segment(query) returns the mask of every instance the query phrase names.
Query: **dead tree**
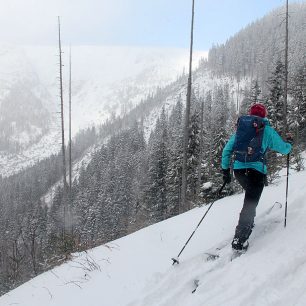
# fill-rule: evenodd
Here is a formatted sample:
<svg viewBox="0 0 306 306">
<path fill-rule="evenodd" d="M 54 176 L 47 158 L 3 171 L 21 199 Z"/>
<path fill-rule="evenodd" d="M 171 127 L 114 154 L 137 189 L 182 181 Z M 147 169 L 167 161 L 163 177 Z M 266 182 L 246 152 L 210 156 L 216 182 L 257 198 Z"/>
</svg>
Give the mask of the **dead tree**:
<svg viewBox="0 0 306 306">
<path fill-rule="evenodd" d="M 288 0 L 286 0 L 286 16 L 285 21 L 286 19 L 285 26 L 285 53 L 284 66 L 285 70 L 284 81 L 284 94 L 283 113 L 283 118 L 284 130 L 283 128 L 284 136 L 288 131 L 287 114 L 288 86 L 288 52 L 289 30 L 289 24 L 288 26 L 289 21 L 288 4 Z"/>
<path fill-rule="evenodd" d="M 65 145 L 65 141 L 64 120 L 64 109 L 63 88 L 63 79 L 62 74 L 63 76 L 62 67 L 63 69 L 62 58 L 61 33 L 60 18 L 61 17 L 58 17 L 58 31 L 59 53 L 59 67 L 60 93 L 61 123 L 61 128 L 62 150 L 63 172 L 63 182 L 64 194 L 63 198 L 64 200 L 64 213 L 63 211 L 64 217 L 63 215 L 64 222 L 63 235 L 65 238 L 66 224 L 66 205 L 65 200 L 67 196 L 67 192 L 66 169 L 66 162 Z"/>
<path fill-rule="evenodd" d="M 71 47 L 70 45 L 69 60 L 69 213 L 71 229 L 71 234 L 73 233 L 72 220 L 72 70 L 71 51 Z"/>
<path fill-rule="evenodd" d="M 71 77 L 71 72 L 72 68 L 71 63 L 71 48 L 70 46 L 69 61 L 69 190 L 71 194 L 72 182 L 72 156 L 71 158 L 72 150 L 72 130 L 71 126 L 72 120 L 71 122 L 72 117 L 71 114 L 72 106 L 71 101 L 72 103 L 72 99 L 71 82 L 72 84 Z"/>
<path fill-rule="evenodd" d="M 180 213 L 182 208 L 186 209 L 190 209 L 190 204 L 186 203 L 187 185 L 187 153 L 188 149 L 189 131 L 190 112 L 191 102 L 191 98 L 192 76 L 192 66 L 193 44 L 193 36 L 194 14 L 194 0 L 192 0 L 192 9 L 191 32 L 190 47 L 189 68 L 189 72 L 187 90 L 186 106 L 185 119 L 184 133 L 183 148 L 183 153 L 182 176 L 181 199 L 181 204 L 179 208 Z"/>
<path fill-rule="evenodd" d="M 62 146 L 62 150 L 63 170 L 63 180 L 64 190 L 67 186 L 66 175 L 66 167 L 65 148 L 65 142 L 64 121 L 64 109 L 63 88 L 63 79 L 62 74 L 63 76 L 62 67 L 63 69 L 62 59 L 62 55 L 61 36 L 60 17 L 58 17 L 58 29 L 59 49 L 59 67 L 60 93 L 60 97 L 61 117 L 61 130 Z"/>
</svg>

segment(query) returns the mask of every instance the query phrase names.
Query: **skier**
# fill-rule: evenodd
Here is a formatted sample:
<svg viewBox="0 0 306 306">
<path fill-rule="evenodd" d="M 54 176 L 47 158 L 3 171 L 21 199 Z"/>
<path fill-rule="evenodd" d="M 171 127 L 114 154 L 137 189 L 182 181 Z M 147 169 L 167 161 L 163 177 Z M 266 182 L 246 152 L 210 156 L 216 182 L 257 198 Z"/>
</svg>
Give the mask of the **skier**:
<svg viewBox="0 0 306 306">
<path fill-rule="evenodd" d="M 248 246 L 248 239 L 253 229 L 257 206 L 263 190 L 266 180 L 267 168 L 265 162 L 265 154 L 268 149 L 273 150 L 285 155 L 289 153 L 292 147 L 290 143 L 284 141 L 274 129 L 270 126 L 267 117 L 267 111 L 264 105 L 257 103 L 250 107 L 249 115 L 239 117 L 237 124 L 237 130 L 235 134 L 231 136 L 224 148 L 222 154 L 222 165 L 223 179 L 224 183 L 231 183 L 230 164 L 231 157 L 234 152 L 234 159 L 233 168 L 235 177 L 238 181 L 245 191 L 245 195 L 243 207 L 240 213 L 239 221 L 235 231 L 235 235 L 232 242 L 232 249 L 239 251 L 246 250 Z M 292 135 L 288 133 L 286 140 L 292 142 Z"/>
</svg>

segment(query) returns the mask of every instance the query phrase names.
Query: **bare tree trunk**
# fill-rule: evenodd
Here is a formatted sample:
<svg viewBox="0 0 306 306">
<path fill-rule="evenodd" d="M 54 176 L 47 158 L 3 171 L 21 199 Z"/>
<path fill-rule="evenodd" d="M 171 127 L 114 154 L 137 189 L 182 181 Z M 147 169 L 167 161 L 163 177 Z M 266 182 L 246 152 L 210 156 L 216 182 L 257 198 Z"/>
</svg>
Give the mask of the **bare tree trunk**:
<svg viewBox="0 0 306 306">
<path fill-rule="evenodd" d="M 65 147 L 65 143 L 64 122 L 64 108 L 63 91 L 63 87 L 62 68 L 63 66 L 62 61 L 62 57 L 61 36 L 60 17 L 58 17 L 58 28 L 59 48 L 59 62 L 60 72 L 59 70 L 60 76 L 60 91 L 61 111 L 61 119 L 62 149 L 63 169 L 63 177 L 64 195 L 66 195 L 67 188 L 66 173 L 66 168 Z M 64 202 L 64 232 L 65 234 L 66 222 L 66 205 Z"/>
<path fill-rule="evenodd" d="M 70 45 L 69 60 L 69 223 L 71 230 L 71 234 L 73 234 L 72 215 L 72 125 L 72 77 L 72 73 L 71 52 L 71 47 Z"/>
<path fill-rule="evenodd" d="M 70 46 L 69 63 L 69 190 L 71 195 L 72 181 L 72 139 L 72 130 L 71 126 L 72 120 L 71 122 L 72 117 L 71 113 L 72 109 L 72 103 L 71 105 L 72 100 L 72 96 L 71 83 L 72 83 L 71 78 L 72 74 L 71 55 L 71 48 Z"/>
<path fill-rule="evenodd" d="M 286 16 L 285 43 L 285 65 L 284 63 L 285 69 L 285 78 L 284 83 L 285 81 L 284 91 L 284 95 L 283 114 L 283 122 L 284 126 L 283 133 L 284 134 L 283 137 L 288 132 L 287 113 L 287 109 L 288 89 L 288 46 L 289 34 L 288 23 L 289 19 L 288 8 L 288 0 L 286 0 Z"/>
<path fill-rule="evenodd" d="M 183 154 L 182 177 L 182 181 L 181 200 L 181 204 L 179 208 L 179 213 L 182 208 L 187 209 L 191 208 L 190 207 L 190 203 L 186 204 L 187 184 L 187 154 L 189 134 L 189 125 L 190 113 L 191 97 L 192 75 L 192 66 L 193 44 L 193 35 L 194 13 L 194 0 L 192 0 L 192 10 L 191 31 L 190 50 L 189 69 L 189 73 L 187 91 L 186 107 L 185 120 L 184 134 L 183 149 Z"/>
</svg>

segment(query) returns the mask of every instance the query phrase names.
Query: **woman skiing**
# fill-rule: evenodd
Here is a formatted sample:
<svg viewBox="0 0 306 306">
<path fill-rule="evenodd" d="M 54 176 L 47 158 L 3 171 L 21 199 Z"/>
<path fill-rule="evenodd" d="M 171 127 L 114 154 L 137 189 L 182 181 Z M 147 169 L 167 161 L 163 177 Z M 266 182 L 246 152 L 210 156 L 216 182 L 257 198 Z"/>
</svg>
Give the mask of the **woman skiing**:
<svg viewBox="0 0 306 306">
<path fill-rule="evenodd" d="M 225 183 L 231 183 L 230 164 L 231 157 L 234 153 L 234 159 L 233 168 L 235 177 L 245 191 L 245 196 L 242 210 L 241 210 L 238 224 L 235 231 L 235 235 L 232 242 L 232 248 L 235 250 L 245 250 L 248 246 L 248 239 L 252 231 L 254 224 L 254 220 L 256 213 L 256 209 L 264 187 L 266 179 L 267 169 L 265 161 L 265 153 L 270 149 L 278 152 L 282 154 L 288 154 L 292 147 L 290 143 L 284 141 L 275 130 L 271 127 L 267 118 L 267 111 L 264 105 L 257 103 L 250 108 L 249 115 L 239 117 L 237 124 L 237 130 L 235 134 L 231 136 L 224 148 L 222 154 L 222 163 L 223 179 Z M 286 141 L 291 141 L 292 137 L 289 133 Z"/>
</svg>

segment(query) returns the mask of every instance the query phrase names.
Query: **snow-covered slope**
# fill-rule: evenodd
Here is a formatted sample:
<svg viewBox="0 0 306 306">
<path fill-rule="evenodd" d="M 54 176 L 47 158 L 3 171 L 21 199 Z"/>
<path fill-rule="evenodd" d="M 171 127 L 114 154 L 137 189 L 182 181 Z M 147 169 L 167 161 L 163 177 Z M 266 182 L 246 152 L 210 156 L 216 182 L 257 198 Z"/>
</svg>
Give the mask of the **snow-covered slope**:
<svg viewBox="0 0 306 306">
<path fill-rule="evenodd" d="M 0 45 L 0 139 L 0 151 L 6 151 L 13 152 L 23 150 L 31 144 L 36 142 L 50 129 L 51 115 L 51 98 L 48 92 L 44 87 L 30 62 L 22 48 L 16 47 L 9 45 Z"/>
<path fill-rule="evenodd" d="M 58 84 L 58 52 L 57 47 L 19 47 L 8 45 L 0 45 L 0 108 L 1 112 L 0 121 L 0 137 L 5 132 L 4 143 L 0 142 L 0 175 L 8 176 L 58 151 L 60 147 L 59 138 L 60 126 L 59 117 L 55 114 L 59 111 Z M 188 66 L 188 49 L 168 49 L 124 47 L 74 46 L 72 50 L 72 131 L 74 135 L 82 128 L 102 123 L 112 116 L 126 113 L 150 93 L 154 93 L 157 87 L 163 87 L 176 80 L 177 76 Z M 68 120 L 69 48 L 65 47 L 63 55 L 65 116 Z M 15 152 L 14 148 L 9 149 L 12 139 L 22 146 L 20 152 Z M 207 56 L 207 52 L 195 52 L 195 63 L 201 58 Z M 32 116 L 39 124 L 31 122 Z M 29 125 L 24 128 L 25 122 Z M 39 114 L 36 109 L 41 109 Z"/>
<path fill-rule="evenodd" d="M 146 95 L 155 91 L 157 87 L 162 87 L 174 81 L 178 75 L 188 66 L 188 49 L 173 49 L 107 46 L 72 46 L 71 50 L 72 56 L 72 98 L 73 102 L 72 115 L 74 132 L 93 124 L 102 123 L 113 114 L 118 115 L 128 111 L 140 102 Z M 57 59 L 56 55 L 57 49 L 53 47 L 26 47 L 25 52 L 30 59 L 44 85 L 55 95 L 59 92 L 56 78 L 58 74 Z M 69 73 L 69 47 L 64 47 L 63 52 L 65 91 L 65 96 L 67 96 Z M 196 64 L 201 57 L 207 57 L 207 52 L 198 52 L 194 54 Z"/>
<path fill-rule="evenodd" d="M 0 298 L 0 305 L 47 306 L 85 305 L 92 306 L 176 306 L 225 306 L 306 305 L 306 242 L 305 238 L 306 228 L 306 206 L 305 193 L 306 171 L 290 175 L 289 186 L 288 217 L 287 228 L 283 228 L 284 206 L 280 208 L 278 203 L 270 210 L 275 202 L 285 203 L 285 171 L 277 185 L 265 188 L 258 209 L 254 231 L 251 237 L 249 251 L 244 255 L 230 262 L 230 243 L 242 204 L 243 198 L 242 194 L 224 198 L 216 202 L 182 255 L 180 265 L 172 266 L 171 257 L 176 256 L 207 208 L 196 208 L 184 214 L 146 228 L 128 236 L 80 254 L 74 254 L 72 260 L 56 268 L 37 277 Z M 221 257 L 215 261 L 206 261 L 205 251 L 221 244 L 228 244 L 221 252 Z M 194 279 L 200 279 L 200 285 L 196 293 L 192 294 Z"/>
<path fill-rule="evenodd" d="M 234 102 L 238 100 L 240 104 L 242 99 L 241 90 L 238 90 L 238 84 L 236 79 L 232 77 L 224 76 L 216 76 L 213 72 L 208 69 L 200 69 L 193 73 L 193 88 L 199 95 L 203 97 L 209 91 L 219 86 L 223 87 L 228 84 L 229 88 L 229 93 Z M 187 90 L 186 81 L 183 79 L 174 83 L 173 82 L 173 87 L 171 92 L 165 99 L 163 104 L 157 107 L 151 111 L 151 113 L 146 116 L 144 120 L 144 126 L 146 139 L 148 139 L 152 130 L 154 129 L 157 118 L 159 117 L 163 108 L 170 115 L 172 109 L 175 105 L 180 97 L 185 105 Z M 245 77 L 240 80 L 239 84 L 241 89 L 250 84 L 250 77 Z"/>
</svg>

